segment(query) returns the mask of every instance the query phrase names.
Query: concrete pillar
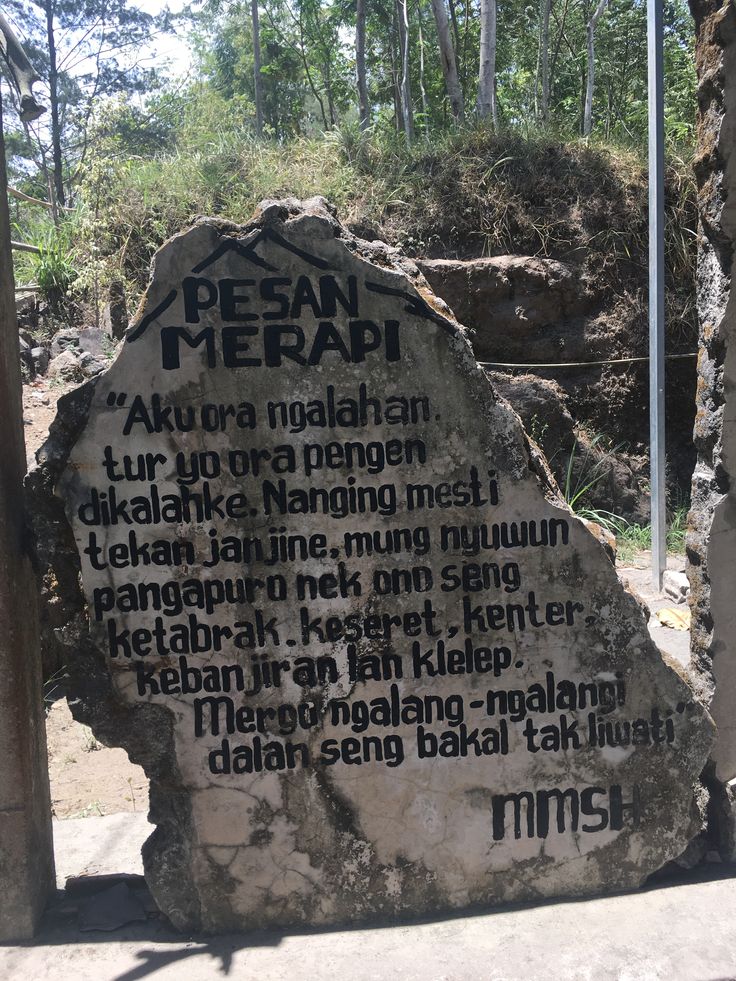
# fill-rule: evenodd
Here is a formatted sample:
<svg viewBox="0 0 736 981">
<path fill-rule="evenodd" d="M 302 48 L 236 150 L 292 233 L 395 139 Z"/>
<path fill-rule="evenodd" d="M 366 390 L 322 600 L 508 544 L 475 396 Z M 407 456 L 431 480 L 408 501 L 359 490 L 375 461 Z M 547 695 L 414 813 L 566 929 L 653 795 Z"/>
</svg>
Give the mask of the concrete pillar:
<svg viewBox="0 0 736 981">
<path fill-rule="evenodd" d="M 0 443 L 2 457 L 0 461 L 0 942 L 30 938 L 55 881 L 49 786 L 36 601 L 36 586 L 28 556 L 22 485 L 26 468 L 18 336 L 14 296 L 4 143 L 2 137 L 2 107 L 0 103 Z"/>
</svg>

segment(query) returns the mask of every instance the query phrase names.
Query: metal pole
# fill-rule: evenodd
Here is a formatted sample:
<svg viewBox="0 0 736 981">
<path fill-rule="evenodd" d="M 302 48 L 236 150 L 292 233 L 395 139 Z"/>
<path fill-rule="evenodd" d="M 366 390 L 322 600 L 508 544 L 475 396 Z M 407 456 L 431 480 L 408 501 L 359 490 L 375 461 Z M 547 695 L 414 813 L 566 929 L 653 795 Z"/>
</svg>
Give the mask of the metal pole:
<svg viewBox="0 0 736 981">
<path fill-rule="evenodd" d="M 661 591 L 663 573 L 666 567 L 666 494 L 665 471 L 664 344 L 664 116 L 663 93 L 663 33 L 662 0 L 647 0 L 648 62 L 648 131 L 649 153 L 649 342 L 650 364 L 650 462 L 652 561 L 653 585 Z"/>
</svg>

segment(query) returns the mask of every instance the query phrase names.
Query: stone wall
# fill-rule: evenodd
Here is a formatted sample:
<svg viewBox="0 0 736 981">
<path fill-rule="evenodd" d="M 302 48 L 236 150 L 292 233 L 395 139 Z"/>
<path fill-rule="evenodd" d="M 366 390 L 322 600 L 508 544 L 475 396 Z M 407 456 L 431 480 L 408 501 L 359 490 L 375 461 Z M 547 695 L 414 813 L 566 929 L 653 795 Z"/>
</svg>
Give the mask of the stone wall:
<svg viewBox="0 0 736 981">
<path fill-rule="evenodd" d="M 736 784 L 736 725 L 733 707 L 736 690 L 736 492 L 733 482 L 736 464 L 736 313 L 731 293 L 736 225 L 733 194 L 736 189 L 736 171 L 734 167 L 736 75 L 736 14 L 731 3 L 720 5 L 712 0 L 696 0 L 691 4 L 696 23 L 696 54 L 698 78 L 698 150 L 695 164 L 699 199 L 698 311 L 700 327 L 696 422 L 694 436 L 697 453 L 688 541 L 688 554 L 693 610 L 692 652 L 703 694 L 712 699 L 712 711 L 719 731 L 710 769 L 714 803 L 714 824 L 724 858 L 736 855 L 733 788 Z"/>
</svg>

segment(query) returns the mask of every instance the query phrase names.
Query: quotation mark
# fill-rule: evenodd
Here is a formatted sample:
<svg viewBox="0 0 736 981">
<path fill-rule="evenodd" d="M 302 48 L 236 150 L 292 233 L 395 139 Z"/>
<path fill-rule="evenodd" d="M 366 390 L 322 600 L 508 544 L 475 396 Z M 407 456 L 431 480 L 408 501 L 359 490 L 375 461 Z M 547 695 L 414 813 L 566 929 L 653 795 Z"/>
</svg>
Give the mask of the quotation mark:
<svg viewBox="0 0 736 981">
<path fill-rule="evenodd" d="M 118 407 L 123 407 L 127 398 L 127 393 L 121 393 L 117 394 L 113 391 L 110 391 L 107 396 L 107 405 L 111 407 L 115 406 L 117 404 Z"/>
</svg>

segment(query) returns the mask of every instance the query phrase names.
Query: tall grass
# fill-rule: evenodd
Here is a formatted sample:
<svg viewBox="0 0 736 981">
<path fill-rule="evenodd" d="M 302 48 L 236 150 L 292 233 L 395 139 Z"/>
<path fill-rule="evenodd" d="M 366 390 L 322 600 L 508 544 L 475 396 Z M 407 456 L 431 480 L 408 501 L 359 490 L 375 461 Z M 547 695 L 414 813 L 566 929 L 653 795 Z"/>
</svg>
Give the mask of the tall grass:
<svg viewBox="0 0 736 981">
<path fill-rule="evenodd" d="M 634 151 L 573 140 L 564 142 L 548 134 L 495 134 L 479 122 L 416 141 L 411 148 L 387 127 L 376 127 L 367 134 L 348 126 L 317 138 L 303 137 L 281 143 L 254 139 L 245 129 L 221 124 L 210 132 L 203 123 L 183 129 L 174 148 L 151 158 L 132 158 L 105 150 L 104 142 L 85 174 L 81 195 L 90 218 L 89 231 L 101 251 L 130 282 L 145 285 L 149 258 L 163 241 L 199 215 L 206 214 L 246 222 L 262 198 L 326 196 L 339 210 L 343 221 L 354 224 L 361 233 L 377 235 L 415 255 L 458 257 L 511 253 L 554 255 L 585 252 L 604 281 L 615 261 L 626 261 L 643 270 L 646 260 L 646 166 Z M 692 265 L 692 253 L 676 242 L 671 250 L 678 264 Z M 672 268 L 673 281 L 682 280 L 682 268 Z"/>
<path fill-rule="evenodd" d="M 79 233 L 78 213 L 72 212 L 55 224 L 51 217 L 37 209 L 32 209 L 23 224 L 15 223 L 14 230 L 22 241 L 40 250 L 36 253 L 14 251 L 13 258 L 15 280 L 19 285 L 34 284 L 38 286 L 40 295 L 53 306 L 57 306 L 64 300 L 79 274 L 77 240 Z"/>
<path fill-rule="evenodd" d="M 613 458 L 622 446 L 610 447 L 610 441 L 602 434 L 597 434 L 584 444 L 575 439 L 566 464 L 564 482 L 561 488 L 565 501 L 577 516 L 597 523 L 616 536 L 618 559 L 624 563 L 632 561 L 638 553 L 652 551 L 652 525 L 631 522 L 624 517 L 588 503 L 589 496 L 599 483 L 608 476 Z M 688 511 L 688 505 L 680 505 L 669 512 L 667 520 L 667 551 L 672 554 L 684 554 Z"/>
<path fill-rule="evenodd" d="M 638 553 L 652 551 L 652 532 L 651 525 L 642 525 L 630 523 L 626 523 L 617 536 L 618 554 L 621 561 L 626 562 L 632 561 Z M 688 510 L 687 506 L 682 506 L 677 508 L 668 515 L 666 534 L 668 554 L 683 554 L 685 550 L 685 541 Z"/>
</svg>

